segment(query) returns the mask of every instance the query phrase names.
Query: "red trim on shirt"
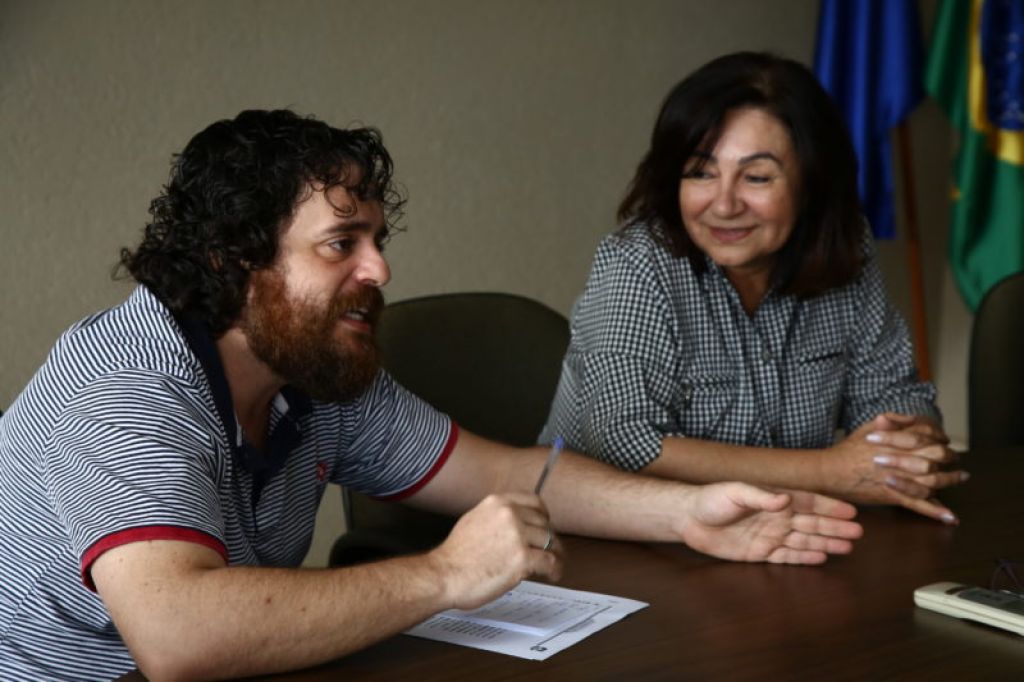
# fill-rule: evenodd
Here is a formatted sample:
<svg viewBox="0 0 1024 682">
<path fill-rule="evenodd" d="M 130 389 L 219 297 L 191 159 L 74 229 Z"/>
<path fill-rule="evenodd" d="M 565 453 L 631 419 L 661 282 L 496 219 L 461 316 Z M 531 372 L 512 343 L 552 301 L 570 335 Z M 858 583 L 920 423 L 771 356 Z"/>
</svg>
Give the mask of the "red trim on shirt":
<svg viewBox="0 0 1024 682">
<path fill-rule="evenodd" d="M 83 584 L 91 591 L 96 591 L 90 572 L 92 563 L 104 552 L 119 546 L 135 542 L 155 540 L 174 540 L 194 543 L 208 547 L 219 553 L 226 563 L 228 559 L 227 549 L 220 540 L 204 532 L 188 528 L 173 526 L 146 526 L 115 532 L 103 537 L 87 549 L 83 555 L 81 563 L 81 575 Z"/>
<path fill-rule="evenodd" d="M 432 480 L 432 479 L 442 468 L 457 443 L 459 430 L 458 425 L 452 420 L 449 436 L 440 455 L 433 465 L 420 480 L 410 487 L 400 492 L 390 495 L 372 497 L 374 499 L 385 501 L 396 501 L 408 498 L 416 493 Z"/>
</svg>

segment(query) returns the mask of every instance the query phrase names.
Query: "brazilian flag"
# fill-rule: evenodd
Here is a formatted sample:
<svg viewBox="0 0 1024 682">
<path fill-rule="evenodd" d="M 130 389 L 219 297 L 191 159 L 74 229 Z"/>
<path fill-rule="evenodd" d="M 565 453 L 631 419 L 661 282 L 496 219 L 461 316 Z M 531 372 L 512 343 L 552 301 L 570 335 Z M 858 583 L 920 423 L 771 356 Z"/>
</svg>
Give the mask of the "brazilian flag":
<svg viewBox="0 0 1024 682">
<path fill-rule="evenodd" d="M 1024 269 L 1024 81 L 1024 0 L 945 0 L 939 8 L 926 70 L 926 89 L 945 111 L 961 139 L 954 163 L 949 255 L 957 284 L 967 305 L 974 311 L 988 289 L 1004 277 Z"/>
</svg>

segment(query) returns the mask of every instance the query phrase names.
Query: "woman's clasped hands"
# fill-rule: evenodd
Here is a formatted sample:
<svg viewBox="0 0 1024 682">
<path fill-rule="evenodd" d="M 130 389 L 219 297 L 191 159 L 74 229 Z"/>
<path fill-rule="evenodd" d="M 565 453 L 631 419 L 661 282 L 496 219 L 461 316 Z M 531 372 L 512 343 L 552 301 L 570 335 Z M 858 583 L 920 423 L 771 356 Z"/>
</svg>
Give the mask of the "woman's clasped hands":
<svg viewBox="0 0 1024 682">
<path fill-rule="evenodd" d="M 949 447 L 949 439 L 939 426 L 929 419 L 919 416 L 884 413 L 859 427 L 845 439 L 835 445 L 823 460 L 825 487 L 849 500 L 865 503 L 898 504 L 926 516 L 952 524 L 957 523 L 957 516 L 934 496 L 938 490 L 963 483 L 969 479 L 969 473 L 958 468 L 959 455 Z"/>
</svg>

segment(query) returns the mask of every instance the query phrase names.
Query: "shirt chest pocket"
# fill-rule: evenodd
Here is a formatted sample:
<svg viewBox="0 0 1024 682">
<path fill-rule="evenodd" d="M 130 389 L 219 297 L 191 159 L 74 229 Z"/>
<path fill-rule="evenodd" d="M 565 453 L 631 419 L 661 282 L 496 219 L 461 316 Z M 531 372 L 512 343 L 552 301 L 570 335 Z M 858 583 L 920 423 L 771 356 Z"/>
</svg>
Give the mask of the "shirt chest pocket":
<svg viewBox="0 0 1024 682">
<path fill-rule="evenodd" d="M 799 354 L 795 369 L 797 374 L 806 376 L 837 377 L 841 379 L 845 372 L 846 358 L 845 349 L 837 344 L 808 349 Z"/>
<path fill-rule="evenodd" d="M 819 428 L 826 429 L 834 428 L 842 399 L 847 369 L 847 358 L 845 348 L 838 344 L 830 344 L 807 349 L 797 357 L 797 361 L 792 368 L 792 375 L 787 383 L 791 387 L 788 398 L 794 404 L 806 405 L 808 409 L 807 420 Z"/>
<path fill-rule="evenodd" d="M 738 382 L 734 374 L 720 371 L 698 371 L 689 373 L 682 377 L 679 387 L 676 411 L 680 435 L 694 438 L 714 439 L 736 400 L 738 388 Z"/>
</svg>

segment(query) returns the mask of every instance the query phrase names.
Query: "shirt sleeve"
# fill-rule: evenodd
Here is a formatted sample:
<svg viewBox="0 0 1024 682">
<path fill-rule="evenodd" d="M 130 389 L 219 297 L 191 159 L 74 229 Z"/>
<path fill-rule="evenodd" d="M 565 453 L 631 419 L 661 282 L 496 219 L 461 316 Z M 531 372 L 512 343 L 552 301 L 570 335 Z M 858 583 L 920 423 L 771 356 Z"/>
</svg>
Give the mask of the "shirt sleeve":
<svg viewBox="0 0 1024 682">
<path fill-rule="evenodd" d="M 843 428 L 849 432 L 883 412 L 892 412 L 925 416 L 941 421 L 941 416 L 935 404 L 936 390 L 931 383 L 919 381 L 914 363 L 912 347 L 905 322 L 887 298 L 872 239 L 868 237 L 865 245 L 866 259 L 859 283 L 859 307 L 857 315 L 857 333 L 852 337 L 849 362 L 849 372 L 842 415 Z"/>
<path fill-rule="evenodd" d="M 101 377 L 82 390 L 63 410 L 49 439 L 42 472 L 58 516 L 67 531 L 73 549 L 80 558 L 83 581 L 93 589 L 89 573 L 92 562 L 105 551 L 136 540 L 177 539 L 208 545 L 227 559 L 216 481 L 219 477 L 214 440 L 201 418 L 183 397 L 183 388 L 170 378 L 141 371 L 123 371 Z"/>
<path fill-rule="evenodd" d="M 342 440 L 339 465 L 334 468 L 333 481 L 368 495 L 385 499 L 400 499 L 410 496 L 429 482 L 445 463 L 456 442 L 458 430 L 452 420 L 400 385 L 387 372 L 381 371 L 369 390 L 353 403 L 342 407 Z"/>
<path fill-rule="evenodd" d="M 670 303 L 641 247 L 624 243 L 619 235 L 611 235 L 599 247 L 586 288 L 574 308 L 572 318 L 572 338 L 552 408 L 542 441 L 561 434 L 570 447 L 626 470 L 634 471 L 642 468 L 658 457 L 664 435 L 678 430 L 673 408 L 679 388 L 673 378 L 677 343 Z"/>
</svg>

